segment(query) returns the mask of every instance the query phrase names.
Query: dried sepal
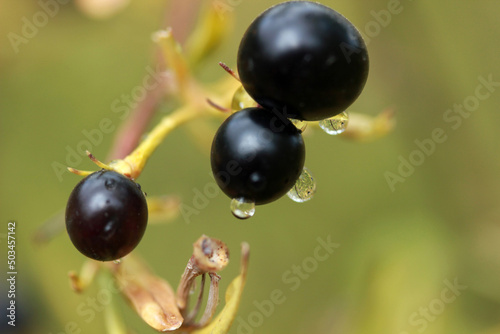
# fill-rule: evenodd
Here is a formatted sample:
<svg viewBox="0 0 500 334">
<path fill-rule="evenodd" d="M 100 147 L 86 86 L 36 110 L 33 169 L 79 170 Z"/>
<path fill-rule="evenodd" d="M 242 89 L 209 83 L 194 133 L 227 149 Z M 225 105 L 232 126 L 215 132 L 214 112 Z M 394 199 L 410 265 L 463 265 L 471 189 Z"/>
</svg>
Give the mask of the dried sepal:
<svg viewBox="0 0 500 334">
<path fill-rule="evenodd" d="M 191 334 L 224 334 L 228 332 L 236 316 L 241 299 L 242 294 L 246 281 L 248 267 L 249 253 L 249 246 L 247 243 L 243 243 L 241 249 L 241 261 L 240 274 L 231 283 L 226 291 L 225 300 L 225 306 L 215 319 L 211 321 L 208 325 L 200 329 L 194 330 Z"/>
<path fill-rule="evenodd" d="M 358 141 L 372 141 L 382 137 L 391 132 L 395 125 L 394 112 L 392 109 L 388 109 L 375 116 L 372 116 L 350 112 L 349 115 L 349 124 L 344 132 L 340 136 Z"/>
<path fill-rule="evenodd" d="M 193 254 L 187 263 L 186 268 L 181 278 L 177 291 L 177 304 L 182 313 L 184 314 L 188 306 L 190 292 L 197 277 L 206 273 L 210 273 L 222 270 L 228 264 L 229 258 L 229 251 L 227 247 L 222 241 L 203 235 L 193 245 Z M 214 278 L 210 275 L 211 280 Z"/>
<path fill-rule="evenodd" d="M 148 207 L 148 223 L 162 223 L 171 222 L 179 216 L 180 212 L 180 208 L 181 202 L 178 196 L 149 196 L 146 198 Z"/>
<path fill-rule="evenodd" d="M 95 277 L 101 266 L 98 262 L 92 260 L 88 260 L 84 262 L 79 274 L 74 271 L 70 271 L 68 274 L 70 281 L 70 286 L 75 292 L 80 293 L 84 290 L 94 281 Z"/>
<path fill-rule="evenodd" d="M 141 318 L 149 325 L 156 330 L 164 332 L 178 329 L 183 324 L 183 318 L 176 304 L 174 291 L 168 283 L 162 279 L 156 276 L 137 258 L 132 256 L 128 256 L 123 260 L 122 264 L 113 264 L 111 268 L 120 287 L 124 295 L 129 301 Z"/>
<path fill-rule="evenodd" d="M 230 31 L 233 21 L 233 16 L 231 13 L 224 15 L 221 14 L 217 7 L 210 4 L 209 7 L 201 11 L 202 16 L 186 43 L 186 52 L 189 62 L 192 67 L 195 67 L 212 53 L 220 45 L 222 41 Z"/>
<path fill-rule="evenodd" d="M 221 278 L 218 274 L 214 273 L 209 273 L 210 279 L 210 287 L 208 299 L 204 314 L 200 320 L 197 324 L 198 327 L 203 327 L 207 325 L 213 317 L 216 311 L 216 308 L 219 302 L 219 282 Z"/>
<path fill-rule="evenodd" d="M 168 70 L 171 70 L 175 79 L 175 86 L 183 99 L 189 102 L 189 87 L 194 83 L 190 73 L 190 69 L 187 61 L 183 53 L 180 45 L 174 38 L 172 32 L 172 28 L 168 27 L 169 28 L 155 32 L 152 37 L 153 41 L 160 46 L 164 60 Z"/>
<path fill-rule="evenodd" d="M 182 313 L 186 313 L 186 308 L 187 310 L 189 300 L 189 296 L 193 288 L 195 280 L 198 276 L 202 275 L 206 272 L 198 269 L 193 260 L 193 257 L 191 257 L 187 264 L 184 272 L 181 278 L 181 280 L 178 286 L 176 295 L 177 297 L 177 305 L 179 309 Z"/>
<path fill-rule="evenodd" d="M 201 280 L 200 289 L 196 303 L 196 304 L 193 308 L 185 318 L 185 324 L 188 323 L 193 323 L 195 319 L 198 314 L 202 304 L 205 287 L 206 274 L 202 274 L 201 276 Z"/>
<path fill-rule="evenodd" d="M 91 171 L 79 170 L 71 167 L 67 167 L 67 170 L 72 173 L 76 175 L 84 177 L 88 176 L 94 172 L 95 171 Z"/>
</svg>

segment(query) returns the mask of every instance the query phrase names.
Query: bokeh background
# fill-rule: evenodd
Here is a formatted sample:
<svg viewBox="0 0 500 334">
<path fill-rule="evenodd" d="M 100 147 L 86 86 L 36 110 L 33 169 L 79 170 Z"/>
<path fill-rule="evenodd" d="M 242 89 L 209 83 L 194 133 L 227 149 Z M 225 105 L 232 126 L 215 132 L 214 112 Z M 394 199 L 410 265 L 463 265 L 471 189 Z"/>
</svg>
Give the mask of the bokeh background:
<svg viewBox="0 0 500 334">
<path fill-rule="evenodd" d="M 315 199 L 301 205 L 284 198 L 260 208 L 252 219 L 238 222 L 228 211 L 229 199 L 220 194 L 187 224 L 182 216 L 167 224 L 150 226 L 137 250 L 158 274 L 176 286 L 191 252 L 192 243 L 203 233 L 223 240 L 230 246 L 233 261 L 222 274 L 222 292 L 239 271 L 239 244 L 246 240 L 251 246 L 250 270 L 242 302 L 232 333 L 387 333 L 401 334 L 426 333 L 500 333 L 500 190 L 499 117 L 500 87 L 492 85 L 489 97 L 473 104 L 480 77 L 500 82 L 499 1 L 413 0 L 324 0 L 320 1 L 346 15 L 369 39 L 371 70 L 366 89 L 350 110 L 374 116 L 389 107 L 396 111 L 397 126 L 391 134 L 373 143 L 358 143 L 312 130 L 306 138 L 308 166 L 318 181 Z M 79 177 L 65 173 L 60 181 L 53 169 L 53 161 L 66 165 L 66 146 L 74 147 L 85 138 L 81 131 L 95 128 L 105 116 L 120 124 L 109 105 L 123 94 L 127 94 L 144 79 L 145 68 L 154 62 L 155 47 L 150 38 L 152 32 L 169 24 L 186 26 L 209 6 L 222 3 L 234 19 L 234 26 L 224 44 L 204 63 L 198 75 L 206 82 L 225 76 L 216 63 L 220 60 L 234 66 L 238 44 L 245 29 L 256 15 L 277 1 L 250 0 L 195 3 L 189 16 L 176 16 L 175 5 L 168 1 L 134 1 L 111 17 L 102 20 L 88 15 L 74 1 L 60 6 L 59 11 L 15 52 L 8 33 L 22 34 L 22 26 L 43 8 L 38 1 L 0 1 L 0 231 L 3 269 L 8 258 L 5 237 L 9 220 L 17 221 L 17 322 L 14 332 L 2 316 L 1 333 L 66 333 L 68 322 L 76 322 L 82 333 L 105 333 L 102 311 L 89 323 L 76 310 L 98 293 L 96 284 L 81 296 L 70 291 L 67 272 L 79 269 L 84 261 L 64 232 L 42 247 L 33 244 L 32 237 L 42 223 L 62 210 Z M 148 194 L 176 194 L 191 205 L 195 190 L 211 182 L 208 152 L 199 149 L 184 129 L 178 129 L 167 138 L 148 164 L 139 181 Z M 442 129 L 447 138 L 391 188 L 386 179 L 388 171 L 397 175 L 400 165 L 419 149 L 415 141 L 429 140 L 436 129 Z M 155 333 L 117 296 L 126 325 L 135 333 Z M 312 265 L 318 238 L 329 239 L 340 246 L 325 260 Z M 260 311 L 259 306 L 278 288 L 286 299 L 270 311 Z M 92 150 L 97 157 L 105 157 L 112 144 L 114 131 Z M 390 22 L 376 23 L 375 14 L 399 3 L 399 13 L 390 15 Z M 461 115 L 448 110 L 467 102 L 472 112 Z M 2 277 L 0 301 L 6 302 L 5 281 Z M 304 267 L 303 274 L 293 274 L 293 266 Z M 83 161 L 78 168 L 94 168 L 90 162 Z M 166 104 L 155 120 L 170 110 Z"/>
</svg>

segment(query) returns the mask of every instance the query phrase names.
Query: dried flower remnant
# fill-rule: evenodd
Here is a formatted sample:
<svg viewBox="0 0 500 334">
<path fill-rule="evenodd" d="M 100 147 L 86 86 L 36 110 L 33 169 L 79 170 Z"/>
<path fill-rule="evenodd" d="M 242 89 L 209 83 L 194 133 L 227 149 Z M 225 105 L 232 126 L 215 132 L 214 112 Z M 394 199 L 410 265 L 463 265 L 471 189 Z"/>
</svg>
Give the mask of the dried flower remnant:
<svg viewBox="0 0 500 334">
<path fill-rule="evenodd" d="M 207 326 L 192 332 L 192 334 L 224 334 L 228 332 L 236 316 L 241 299 L 242 294 L 246 281 L 249 256 L 249 245 L 246 243 L 242 243 L 241 250 L 241 256 L 240 275 L 235 278 L 230 284 L 226 292 L 225 299 L 225 305 L 223 309 Z"/>
<path fill-rule="evenodd" d="M 215 6 L 208 6 L 191 35 L 183 45 L 175 37 L 170 27 L 153 34 L 153 41 L 159 46 L 161 57 L 156 68 L 163 80 L 156 90 L 148 92 L 148 97 L 139 103 L 128 120 L 130 126 L 125 126 L 116 140 L 116 147 L 112 150 L 107 163 L 102 162 L 87 151 L 88 157 L 97 167 L 116 171 L 134 180 L 140 176 L 149 158 L 170 132 L 183 125 L 192 126 L 192 140 L 206 149 L 206 138 L 213 135 L 212 123 L 204 121 L 210 117 L 221 120 L 242 109 L 258 106 L 241 85 L 238 74 L 226 65 L 219 64 L 231 75 L 214 83 L 206 84 L 196 78 L 197 71 L 230 31 L 231 13 L 226 13 L 222 19 Z M 225 295 L 225 304 L 222 310 L 215 316 L 217 306 L 219 302 L 219 273 L 229 262 L 229 252 L 227 246 L 219 240 L 203 236 L 194 243 L 193 254 L 188 262 L 177 291 L 173 290 L 168 282 L 155 275 L 141 259 L 134 255 L 129 255 L 120 263 L 86 261 L 81 274 L 70 273 L 70 281 L 74 291 L 81 292 L 97 277 L 107 285 L 114 279 L 118 284 L 119 292 L 123 294 L 142 319 L 154 329 L 163 332 L 202 334 L 227 333 L 237 313 L 247 275 L 249 252 L 248 244 L 242 243 L 240 273 L 230 284 Z M 353 114 L 342 137 L 359 141 L 369 141 L 386 135 L 394 126 L 393 113 L 385 112 L 375 117 Z M 150 218 L 156 217 L 160 221 L 169 221 L 178 216 L 180 203 L 174 195 L 160 198 L 148 197 Z M 77 4 L 84 12 L 83 5 L 91 6 L 94 10 L 90 16 L 103 18 L 117 12 L 128 4 L 130 0 L 108 0 L 99 2 L 94 0 L 77 0 Z M 165 98 L 173 100 L 176 109 L 163 116 L 160 122 L 146 136 L 142 137 L 148 123 Z M 63 218 L 58 215 L 40 230 L 36 237 L 41 242 L 48 240 L 62 230 Z M 190 297 L 198 275 L 200 284 L 197 298 Z M 117 314 L 106 310 L 104 316 L 107 324 Z M 295 125 L 302 131 L 308 123 L 317 128 L 317 122 L 313 124 L 304 121 Z M 92 173 L 69 168 L 71 172 L 83 176 Z M 208 294 L 205 309 L 201 311 L 204 294 Z M 141 121 L 136 121 L 135 114 Z"/>
<path fill-rule="evenodd" d="M 222 241 L 208 237 L 204 235 L 194 243 L 193 259 L 196 264 L 199 268 L 208 272 L 213 272 L 220 271 L 226 267 L 228 263 L 229 259 L 229 251 L 226 245 Z"/>
<path fill-rule="evenodd" d="M 76 292 L 81 293 L 96 277 L 100 269 L 107 269 L 113 276 L 119 291 L 123 294 L 140 317 L 150 326 L 156 330 L 163 332 L 190 332 L 198 334 L 213 333 L 227 333 L 236 315 L 246 279 L 246 274 L 248 266 L 249 248 L 247 243 L 242 244 L 241 264 L 240 275 L 232 281 L 226 293 L 226 304 L 218 316 L 213 320 L 219 300 L 219 282 L 221 278 L 215 271 L 220 271 L 227 266 L 229 258 L 229 251 L 227 247 L 222 241 L 202 235 L 193 245 L 194 249 L 183 275 L 176 294 L 168 282 L 155 275 L 139 257 L 130 254 L 119 263 L 107 262 L 103 263 L 89 260 L 83 266 L 80 274 L 73 272 L 69 274 L 71 286 Z M 196 278 L 201 275 L 201 282 L 199 294 L 195 306 L 188 311 L 188 301 Z M 207 275 L 210 280 L 210 286 L 205 309 L 197 321 L 205 290 L 204 286 Z M 104 319 L 111 323 L 120 322 L 115 311 L 111 310 L 107 313 L 114 319 Z M 102 272 L 99 277 L 109 279 L 107 274 Z"/>
<path fill-rule="evenodd" d="M 193 244 L 193 254 L 188 263 L 177 290 L 177 305 L 182 313 L 186 318 L 185 327 L 196 328 L 205 326 L 211 319 L 215 313 L 218 302 L 220 276 L 215 273 L 227 267 L 229 259 L 229 251 L 226 245 L 222 241 L 208 237 L 204 235 Z M 198 323 L 193 322 L 197 314 L 203 297 L 205 276 L 208 273 L 210 280 L 210 287 L 208 299 L 204 314 Z M 195 280 L 198 276 L 202 276 L 202 283 L 196 305 L 191 312 L 187 314 L 190 293 L 194 286 Z"/>
</svg>

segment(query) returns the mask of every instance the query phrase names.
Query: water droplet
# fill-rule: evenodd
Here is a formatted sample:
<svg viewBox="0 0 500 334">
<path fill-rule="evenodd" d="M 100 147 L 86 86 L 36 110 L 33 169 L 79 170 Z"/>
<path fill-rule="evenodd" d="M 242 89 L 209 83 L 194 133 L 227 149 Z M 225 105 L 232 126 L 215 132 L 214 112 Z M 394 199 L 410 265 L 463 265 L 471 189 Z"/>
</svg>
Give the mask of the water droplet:
<svg viewBox="0 0 500 334">
<path fill-rule="evenodd" d="M 323 120 L 319 122 L 319 126 L 328 134 L 332 135 L 336 135 L 340 134 L 344 132 L 348 124 L 349 118 L 349 116 L 347 112 L 343 112 L 331 118 Z"/>
<path fill-rule="evenodd" d="M 232 199 L 230 207 L 233 214 L 236 218 L 243 219 L 247 219 L 253 216 L 255 212 L 255 202 L 241 198 L 235 198 L 233 199 Z"/>
<path fill-rule="evenodd" d="M 123 261 L 121 259 L 117 259 L 112 261 L 114 262 L 112 263 L 117 264 L 119 264 Z"/>
<path fill-rule="evenodd" d="M 238 111 L 247 108 L 252 107 L 256 107 L 257 103 L 250 97 L 243 87 L 244 86 L 240 86 L 236 91 L 233 97 L 231 106 L 234 111 Z"/>
<path fill-rule="evenodd" d="M 316 190 L 316 182 L 309 170 L 305 166 L 302 172 L 295 184 L 290 190 L 287 194 L 289 198 L 296 202 L 301 203 L 310 200 L 313 196 Z"/>
<path fill-rule="evenodd" d="M 307 127 L 307 124 L 309 124 L 305 121 L 294 119 L 290 119 L 291 122 L 296 126 L 299 131 L 304 132 Z"/>
</svg>

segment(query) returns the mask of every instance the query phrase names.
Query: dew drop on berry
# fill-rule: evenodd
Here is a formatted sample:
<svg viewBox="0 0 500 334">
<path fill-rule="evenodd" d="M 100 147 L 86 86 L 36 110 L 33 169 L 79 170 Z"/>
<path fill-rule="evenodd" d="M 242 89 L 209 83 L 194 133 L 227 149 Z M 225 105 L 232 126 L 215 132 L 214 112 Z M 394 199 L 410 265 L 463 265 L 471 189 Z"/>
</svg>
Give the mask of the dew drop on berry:
<svg viewBox="0 0 500 334">
<path fill-rule="evenodd" d="M 257 106 L 257 104 L 244 89 L 241 85 L 236 91 L 233 97 L 231 107 L 234 111 L 238 111 L 246 108 L 255 107 Z"/>
<path fill-rule="evenodd" d="M 304 167 L 302 172 L 295 184 L 289 191 L 287 194 L 289 198 L 296 202 L 301 203 L 310 200 L 313 196 L 316 190 L 316 182 L 314 178 L 308 169 Z"/>
<path fill-rule="evenodd" d="M 349 118 L 349 116 L 347 112 L 343 112 L 331 118 L 326 119 L 319 122 L 319 126 L 323 129 L 323 131 L 330 135 L 336 135 L 340 134 L 344 132 L 348 124 Z"/>
<path fill-rule="evenodd" d="M 307 126 L 308 123 L 305 121 L 294 119 L 290 119 L 290 120 L 296 127 L 300 132 L 304 132 L 306 130 Z"/>
<path fill-rule="evenodd" d="M 255 212 L 255 202 L 248 200 L 244 198 L 234 198 L 231 202 L 230 206 L 232 214 L 237 218 L 240 219 L 247 219 L 253 216 Z"/>
<path fill-rule="evenodd" d="M 121 259 L 117 259 L 112 261 L 114 262 L 112 263 L 117 264 L 119 264 L 123 261 Z"/>
</svg>

